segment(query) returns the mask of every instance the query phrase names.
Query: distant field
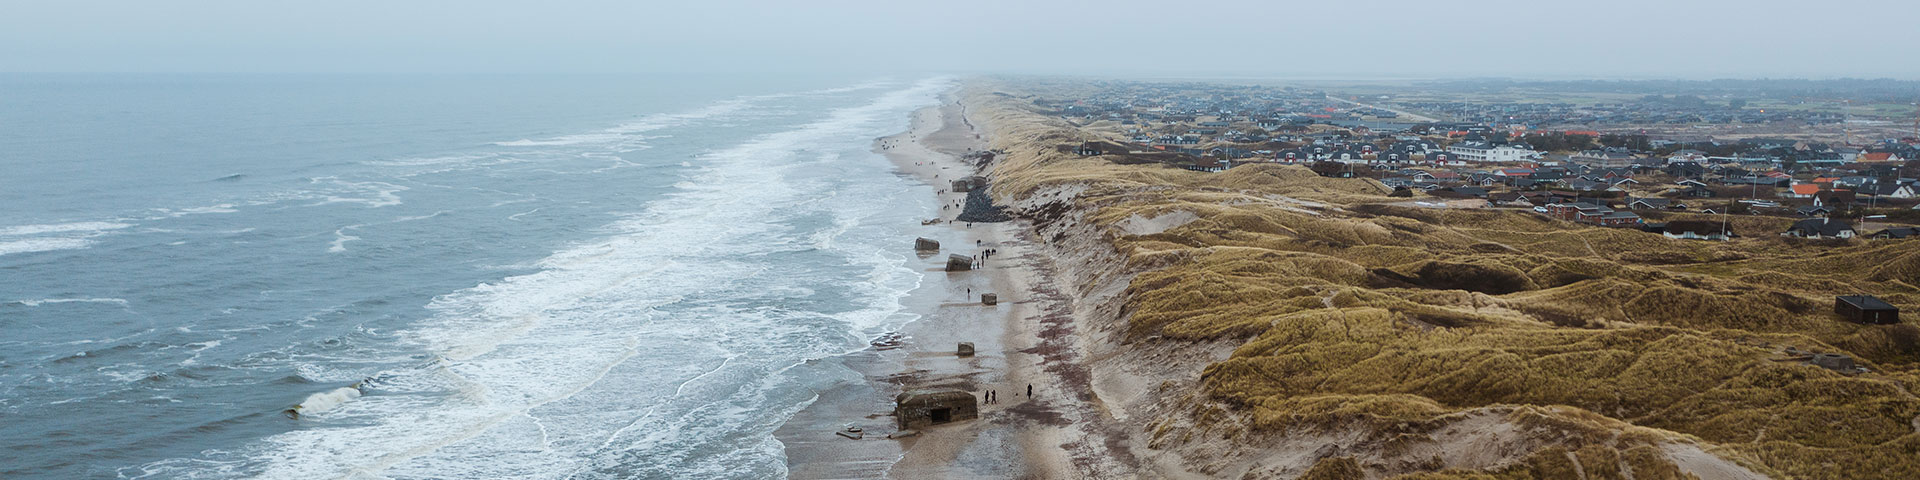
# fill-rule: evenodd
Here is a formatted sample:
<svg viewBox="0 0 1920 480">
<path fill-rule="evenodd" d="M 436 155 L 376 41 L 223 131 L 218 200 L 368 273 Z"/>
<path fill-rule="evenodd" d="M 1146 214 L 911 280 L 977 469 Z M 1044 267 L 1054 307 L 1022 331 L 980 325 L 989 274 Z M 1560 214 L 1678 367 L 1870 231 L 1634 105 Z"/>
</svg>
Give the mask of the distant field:
<svg viewBox="0 0 1920 480">
<path fill-rule="evenodd" d="M 1763 100 L 1751 101 L 1747 108 L 1754 109 L 1832 113 L 1850 113 L 1857 117 L 1869 119 L 1894 120 L 1911 120 L 1915 114 L 1915 107 L 1911 105 L 1884 103 L 1846 106 L 1840 103 L 1791 103 Z"/>
</svg>

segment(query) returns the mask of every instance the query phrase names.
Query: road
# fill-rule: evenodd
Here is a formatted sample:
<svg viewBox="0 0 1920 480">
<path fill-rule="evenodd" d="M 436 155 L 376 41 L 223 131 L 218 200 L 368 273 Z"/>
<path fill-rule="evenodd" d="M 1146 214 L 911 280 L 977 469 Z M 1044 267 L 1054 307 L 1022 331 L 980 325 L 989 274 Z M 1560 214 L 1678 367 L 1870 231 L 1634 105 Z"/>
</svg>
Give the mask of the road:
<svg viewBox="0 0 1920 480">
<path fill-rule="evenodd" d="M 1405 120 L 1415 122 L 1439 122 L 1440 120 L 1434 118 L 1416 114 L 1401 110 L 1362 103 L 1337 97 L 1332 95 L 1327 95 L 1328 99 L 1346 103 L 1361 107 L 1380 109 L 1396 113 L 1402 117 L 1398 120 Z"/>
</svg>

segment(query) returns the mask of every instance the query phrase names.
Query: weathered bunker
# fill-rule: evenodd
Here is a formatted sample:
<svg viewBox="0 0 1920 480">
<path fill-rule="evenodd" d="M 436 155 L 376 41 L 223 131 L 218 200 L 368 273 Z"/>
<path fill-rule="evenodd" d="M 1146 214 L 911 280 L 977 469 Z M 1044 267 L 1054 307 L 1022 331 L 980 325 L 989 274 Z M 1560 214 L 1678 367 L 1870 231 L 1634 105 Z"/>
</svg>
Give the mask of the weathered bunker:
<svg viewBox="0 0 1920 480">
<path fill-rule="evenodd" d="M 972 357 L 975 353 L 975 345 L 971 342 L 959 342 L 956 353 L 959 357 Z"/>
<path fill-rule="evenodd" d="M 938 241 L 922 237 L 920 237 L 915 239 L 915 251 L 938 251 L 940 248 L 940 244 Z"/>
<path fill-rule="evenodd" d="M 1854 360 L 1850 356 L 1834 353 L 1822 353 L 1812 356 L 1810 363 L 1817 366 L 1831 370 L 1842 372 L 1853 372 L 1856 367 Z"/>
<path fill-rule="evenodd" d="M 945 271 L 951 272 L 958 271 L 971 271 L 974 261 L 974 257 L 970 256 L 954 254 L 950 254 L 949 258 L 945 267 Z"/>
<path fill-rule="evenodd" d="M 895 415 L 900 429 L 918 429 L 930 426 L 977 418 L 978 414 L 977 399 L 971 394 L 963 391 L 950 389 L 939 390 L 918 390 L 905 392 L 896 397 Z"/>
<path fill-rule="evenodd" d="M 981 300 L 984 305 L 996 305 L 998 300 L 997 298 L 997 294 L 991 293 L 982 293 L 981 296 Z"/>
<path fill-rule="evenodd" d="M 970 176 L 960 179 L 951 181 L 951 191 L 961 193 L 966 193 L 986 186 L 988 182 L 984 177 L 978 176 Z"/>
</svg>

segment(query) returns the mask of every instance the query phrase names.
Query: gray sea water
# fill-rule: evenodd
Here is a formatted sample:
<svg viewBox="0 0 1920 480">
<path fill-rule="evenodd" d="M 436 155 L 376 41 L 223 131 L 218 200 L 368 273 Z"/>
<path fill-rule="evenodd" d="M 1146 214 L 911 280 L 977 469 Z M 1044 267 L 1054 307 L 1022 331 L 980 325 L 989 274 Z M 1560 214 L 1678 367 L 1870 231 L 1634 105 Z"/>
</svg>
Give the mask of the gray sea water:
<svg viewBox="0 0 1920 480">
<path fill-rule="evenodd" d="M 0 478 L 778 478 L 786 471 L 773 430 L 824 386 L 853 374 L 805 362 L 862 348 L 870 338 L 914 319 L 899 300 L 922 279 L 901 239 L 936 210 L 930 188 L 901 177 L 869 147 L 874 138 L 906 129 L 910 110 L 932 104 L 949 80 L 653 76 L 608 77 L 0 75 Z"/>
</svg>

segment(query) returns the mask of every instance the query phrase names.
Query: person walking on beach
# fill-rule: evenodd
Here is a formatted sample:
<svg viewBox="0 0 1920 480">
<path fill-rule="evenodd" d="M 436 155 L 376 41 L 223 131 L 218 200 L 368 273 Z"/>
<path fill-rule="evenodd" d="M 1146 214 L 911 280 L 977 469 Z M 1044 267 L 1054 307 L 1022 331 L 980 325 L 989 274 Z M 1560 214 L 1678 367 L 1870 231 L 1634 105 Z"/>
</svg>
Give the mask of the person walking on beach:
<svg viewBox="0 0 1920 480">
<path fill-rule="evenodd" d="M 1030 383 L 1027 387 L 1027 395 L 1030 399 L 1033 395 L 1033 387 Z"/>
</svg>

